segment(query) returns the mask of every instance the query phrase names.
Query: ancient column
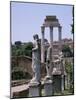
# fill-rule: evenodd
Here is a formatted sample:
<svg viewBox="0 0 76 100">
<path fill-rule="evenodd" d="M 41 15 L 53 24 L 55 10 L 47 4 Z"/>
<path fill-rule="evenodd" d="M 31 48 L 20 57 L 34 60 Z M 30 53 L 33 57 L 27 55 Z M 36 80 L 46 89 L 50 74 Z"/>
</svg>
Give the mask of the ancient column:
<svg viewBox="0 0 76 100">
<path fill-rule="evenodd" d="M 58 27 L 59 35 L 59 49 L 61 52 L 61 35 L 62 27 L 60 26 Z"/>
<path fill-rule="evenodd" d="M 46 27 L 42 26 L 41 27 L 42 38 L 41 41 L 41 62 L 44 63 L 45 61 L 45 53 L 44 40 L 44 32 L 45 28 Z"/>
<path fill-rule="evenodd" d="M 51 45 L 50 45 L 47 50 L 46 63 L 46 71 L 47 75 L 46 75 L 49 79 L 51 77 L 52 67 L 52 49 Z"/>
<path fill-rule="evenodd" d="M 53 27 L 50 27 L 50 44 L 52 47 L 53 41 Z"/>
</svg>

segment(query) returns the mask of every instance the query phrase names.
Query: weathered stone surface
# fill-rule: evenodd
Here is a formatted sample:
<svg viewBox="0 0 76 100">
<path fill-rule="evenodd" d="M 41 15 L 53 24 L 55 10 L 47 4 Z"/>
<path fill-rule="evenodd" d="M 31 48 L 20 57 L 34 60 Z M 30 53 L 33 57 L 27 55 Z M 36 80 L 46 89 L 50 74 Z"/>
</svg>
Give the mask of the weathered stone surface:
<svg viewBox="0 0 76 100">
<path fill-rule="evenodd" d="M 52 96 L 53 94 L 53 87 L 52 80 L 51 79 L 47 80 L 47 78 L 44 82 L 44 95 L 47 96 Z"/>
<path fill-rule="evenodd" d="M 57 16 L 46 16 L 45 22 L 46 21 L 57 21 L 59 20 L 55 17 Z"/>
<path fill-rule="evenodd" d="M 56 16 L 46 16 L 45 20 L 44 21 L 43 26 L 47 27 L 51 27 L 50 26 L 56 27 L 60 26 L 58 19 L 57 20 Z"/>
<path fill-rule="evenodd" d="M 61 75 L 53 75 L 53 92 L 56 93 L 60 93 L 61 91 Z"/>
<path fill-rule="evenodd" d="M 46 76 L 50 77 L 51 75 L 51 73 L 50 73 L 52 69 L 52 47 L 50 45 L 47 50 L 47 54 L 46 61 L 46 67 L 47 75 Z"/>
<path fill-rule="evenodd" d="M 37 97 L 41 96 L 41 91 L 39 82 L 32 82 L 34 83 L 30 83 L 29 88 L 29 97 Z"/>
<path fill-rule="evenodd" d="M 32 83 L 35 82 L 39 82 L 40 84 L 41 72 L 41 63 L 40 56 L 40 52 L 39 39 L 37 34 L 35 35 L 34 36 L 34 45 L 33 43 L 34 48 L 32 50 L 32 67 L 33 73 L 33 77 L 31 81 Z"/>
<path fill-rule="evenodd" d="M 11 88 L 11 98 L 15 98 L 28 97 L 29 95 L 29 84 L 26 85 L 25 83 L 24 85 L 16 86 Z"/>
</svg>

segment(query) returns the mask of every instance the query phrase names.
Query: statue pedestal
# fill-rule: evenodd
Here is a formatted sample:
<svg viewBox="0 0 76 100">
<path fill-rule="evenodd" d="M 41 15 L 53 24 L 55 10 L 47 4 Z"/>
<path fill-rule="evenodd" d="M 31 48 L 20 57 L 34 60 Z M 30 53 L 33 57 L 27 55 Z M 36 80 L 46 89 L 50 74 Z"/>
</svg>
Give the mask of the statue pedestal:
<svg viewBox="0 0 76 100">
<path fill-rule="evenodd" d="M 41 96 L 41 94 L 40 83 L 36 82 L 32 83 L 34 82 L 30 83 L 29 88 L 29 97 L 37 97 Z"/>
<path fill-rule="evenodd" d="M 44 95 L 47 96 L 52 96 L 53 94 L 53 88 L 52 81 L 50 77 L 46 77 L 44 81 Z"/>
</svg>

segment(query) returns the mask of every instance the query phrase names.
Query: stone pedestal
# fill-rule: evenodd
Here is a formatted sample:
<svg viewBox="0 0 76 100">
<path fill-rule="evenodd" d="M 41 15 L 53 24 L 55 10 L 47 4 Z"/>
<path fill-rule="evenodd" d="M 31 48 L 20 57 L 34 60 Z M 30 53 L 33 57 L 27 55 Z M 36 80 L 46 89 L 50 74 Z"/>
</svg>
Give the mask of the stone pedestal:
<svg viewBox="0 0 76 100">
<path fill-rule="evenodd" d="M 44 96 L 52 96 L 53 94 L 53 89 L 52 80 L 50 78 L 46 78 L 46 80 L 44 80 Z"/>
<path fill-rule="evenodd" d="M 40 84 L 36 82 L 37 83 L 30 83 L 29 88 L 29 97 L 37 97 L 41 96 L 41 93 Z"/>
</svg>

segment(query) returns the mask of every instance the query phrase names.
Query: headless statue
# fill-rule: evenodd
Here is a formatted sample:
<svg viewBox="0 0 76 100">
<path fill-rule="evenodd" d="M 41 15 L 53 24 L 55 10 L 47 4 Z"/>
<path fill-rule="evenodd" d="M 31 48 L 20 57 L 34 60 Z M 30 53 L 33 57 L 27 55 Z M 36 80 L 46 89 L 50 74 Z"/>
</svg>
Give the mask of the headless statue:
<svg viewBox="0 0 76 100">
<path fill-rule="evenodd" d="M 46 69 L 47 73 L 46 77 L 49 78 L 51 74 L 50 74 L 52 66 L 52 47 L 50 45 L 47 50 L 47 54 L 46 61 Z"/>
</svg>

